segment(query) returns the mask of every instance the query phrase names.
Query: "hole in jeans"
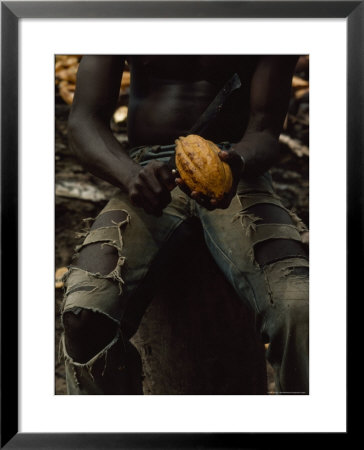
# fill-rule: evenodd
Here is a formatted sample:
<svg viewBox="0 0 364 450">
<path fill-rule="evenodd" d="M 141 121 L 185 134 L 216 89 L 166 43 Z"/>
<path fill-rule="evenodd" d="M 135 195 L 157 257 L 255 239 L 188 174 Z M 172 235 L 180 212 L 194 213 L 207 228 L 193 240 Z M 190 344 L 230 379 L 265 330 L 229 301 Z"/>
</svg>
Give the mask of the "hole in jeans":
<svg viewBox="0 0 364 450">
<path fill-rule="evenodd" d="M 254 249 L 256 262 L 261 266 L 272 263 L 276 261 L 293 257 L 307 257 L 307 253 L 302 243 L 289 239 L 269 239 L 255 245 Z M 254 214 L 256 216 L 262 219 L 256 222 L 258 224 L 267 224 L 271 223 L 280 224 L 294 224 L 289 214 L 281 207 L 267 203 L 254 205 L 247 209 L 247 212 Z"/>
<path fill-rule="evenodd" d="M 88 245 L 81 249 L 77 261 L 76 266 L 84 270 L 94 273 L 100 272 L 103 276 L 109 274 L 116 266 L 118 259 L 118 254 L 117 249 L 109 245 L 103 245 L 97 242 Z M 102 227 L 115 226 L 115 223 L 121 222 L 127 218 L 127 213 L 123 211 L 109 211 L 100 215 L 95 221 L 91 229 L 92 230 Z"/>
<path fill-rule="evenodd" d="M 70 311 L 66 311 L 63 316 L 63 320 L 65 332 L 65 340 L 67 351 L 71 358 L 80 363 L 85 363 L 107 346 L 114 338 L 117 330 L 117 325 L 113 321 L 99 313 L 83 309 L 77 315 Z"/>
</svg>

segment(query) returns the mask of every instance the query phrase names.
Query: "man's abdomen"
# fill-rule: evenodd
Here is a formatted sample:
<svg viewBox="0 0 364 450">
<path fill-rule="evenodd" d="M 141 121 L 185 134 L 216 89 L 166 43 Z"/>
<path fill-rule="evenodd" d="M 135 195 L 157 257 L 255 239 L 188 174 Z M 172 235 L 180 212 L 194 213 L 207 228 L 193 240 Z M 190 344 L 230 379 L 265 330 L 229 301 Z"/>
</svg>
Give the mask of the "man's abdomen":
<svg viewBox="0 0 364 450">
<path fill-rule="evenodd" d="M 149 86 L 148 92 L 137 92 L 132 88 L 129 102 L 128 123 L 128 133 L 129 141 L 132 146 L 162 144 L 172 144 L 176 138 L 187 133 L 216 95 L 217 91 L 216 87 L 205 81 L 182 83 L 178 84 L 167 80 L 163 80 L 163 84 L 157 82 Z"/>
</svg>

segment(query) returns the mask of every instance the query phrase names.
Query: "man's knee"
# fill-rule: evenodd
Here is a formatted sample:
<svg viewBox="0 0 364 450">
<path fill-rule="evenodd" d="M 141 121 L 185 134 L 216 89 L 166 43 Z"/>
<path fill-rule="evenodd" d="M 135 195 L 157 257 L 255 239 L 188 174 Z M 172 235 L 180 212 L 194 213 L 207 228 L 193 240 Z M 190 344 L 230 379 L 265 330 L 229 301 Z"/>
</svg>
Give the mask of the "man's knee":
<svg viewBox="0 0 364 450">
<path fill-rule="evenodd" d="M 114 339 L 117 332 L 118 325 L 109 318 L 102 314 L 85 309 L 77 308 L 76 310 L 66 311 L 63 315 L 63 321 L 65 337 L 65 343 L 67 352 L 72 359 L 79 363 L 85 363 L 101 351 Z"/>
<path fill-rule="evenodd" d="M 309 291 L 309 272 L 308 261 L 303 258 L 288 258 L 264 266 L 263 269 L 266 286 L 267 296 L 267 313 L 278 329 L 282 325 L 292 327 L 298 326 L 300 324 L 308 323 Z"/>
<path fill-rule="evenodd" d="M 278 302 L 272 306 L 271 314 L 266 316 L 263 327 L 262 332 L 265 342 L 275 345 L 269 347 L 268 359 L 276 357 L 281 358 L 285 352 L 289 352 L 300 353 L 308 355 L 309 333 L 309 307 L 308 298 L 305 300 L 291 300 L 283 302 Z"/>
<path fill-rule="evenodd" d="M 299 333 L 301 334 L 308 335 L 309 309 L 308 302 L 300 301 L 293 301 L 286 304 L 282 315 L 282 319 L 284 320 L 287 331 L 291 335 Z"/>
</svg>

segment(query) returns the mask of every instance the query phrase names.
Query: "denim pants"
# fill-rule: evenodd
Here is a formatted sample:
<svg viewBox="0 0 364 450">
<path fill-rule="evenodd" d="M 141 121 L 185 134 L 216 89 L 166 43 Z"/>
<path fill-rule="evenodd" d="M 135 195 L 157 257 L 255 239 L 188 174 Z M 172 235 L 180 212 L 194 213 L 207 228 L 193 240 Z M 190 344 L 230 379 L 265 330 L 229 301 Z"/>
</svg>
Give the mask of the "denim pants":
<svg viewBox="0 0 364 450">
<path fill-rule="evenodd" d="M 288 239 L 301 242 L 301 233 L 306 229 L 298 217 L 283 206 L 273 189 L 270 175 L 267 173 L 257 178 L 248 180 L 241 178 L 236 194 L 228 209 L 209 211 L 202 207 L 176 187 L 171 193 L 172 199 L 160 218 L 150 215 L 130 203 L 126 194 L 119 192 L 112 198 L 101 212 L 99 216 L 110 211 L 124 211 L 125 219 L 100 228 L 91 227 L 84 232 L 85 240 L 76 250 L 80 252 L 85 247 L 93 243 L 99 243 L 113 247 L 118 256 L 116 265 L 109 274 L 92 273 L 71 264 L 65 278 L 65 295 L 61 313 L 76 312 L 85 309 L 100 313 L 117 325 L 114 338 L 87 362 L 77 362 L 67 352 L 64 334 L 61 342 L 65 363 L 68 394 L 105 394 L 101 376 L 108 370 L 116 370 L 121 364 L 112 360 L 120 357 L 118 348 L 123 348 L 125 339 L 129 339 L 136 329 L 146 303 L 144 297 L 151 295 L 147 287 L 143 290 L 143 284 L 152 270 L 160 276 L 159 282 L 163 282 L 163 267 L 160 256 L 192 219 L 201 221 L 205 243 L 214 259 L 243 302 L 247 303 L 255 312 L 256 326 L 264 342 L 268 342 L 267 359 L 274 368 L 277 393 L 308 394 L 308 260 L 300 255 L 295 255 L 260 266 L 255 258 L 255 245 L 273 239 Z M 292 224 L 262 223 L 260 219 L 249 211 L 250 206 L 269 203 L 287 211 L 292 219 Z M 104 368 L 101 375 L 95 376 L 94 365 L 101 360 Z M 148 152 L 144 151 L 144 159 L 148 162 Z M 168 264 L 168 255 L 164 259 L 164 264 Z M 155 156 L 155 146 L 151 154 Z M 90 226 L 94 219 L 90 219 Z"/>
</svg>

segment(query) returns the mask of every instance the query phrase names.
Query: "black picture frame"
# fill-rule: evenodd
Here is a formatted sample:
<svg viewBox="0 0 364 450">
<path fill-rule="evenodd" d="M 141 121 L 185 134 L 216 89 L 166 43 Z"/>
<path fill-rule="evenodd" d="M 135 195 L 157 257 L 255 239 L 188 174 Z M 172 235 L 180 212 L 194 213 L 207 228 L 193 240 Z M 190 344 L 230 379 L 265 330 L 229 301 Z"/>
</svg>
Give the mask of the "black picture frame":
<svg viewBox="0 0 364 450">
<path fill-rule="evenodd" d="M 18 307 L 17 298 L 18 280 L 18 136 L 18 20 L 24 18 L 228 18 L 347 18 L 347 172 L 348 176 L 347 193 L 347 301 L 352 292 L 360 292 L 358 284 L 363 272 L 363 263 L 354 256 L 363 249 L 363 184 L 361 174 L 363 169 L 362 150 L 364 146 L 364 102 L 364 1 L 222 1 L 170 2 L 154 1 L 92 2 L 70 1 L 8 2 L 4 0 L 1 4 L 1 448 L 14 449 L 50 448 L 54 449 L 77 448 L 87 449 L 106 448 L 114 449 L 151 448 L 257 448 L 262 446 L 270 448 L 270 443 L 278 437 L 269 433 L 65 433 L 18 433 Z M 295 439 L 296 434 L 281 435 L 282 443 Z M 310 443 L 310 433 L 306 433 L 300 440 L 300 444 Z M 348 437 L 348 433 L 340 433 L 341 437 Z"/>
</svg>

